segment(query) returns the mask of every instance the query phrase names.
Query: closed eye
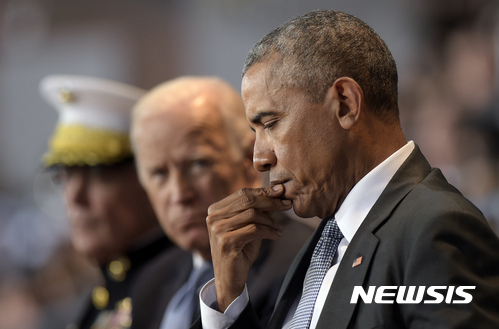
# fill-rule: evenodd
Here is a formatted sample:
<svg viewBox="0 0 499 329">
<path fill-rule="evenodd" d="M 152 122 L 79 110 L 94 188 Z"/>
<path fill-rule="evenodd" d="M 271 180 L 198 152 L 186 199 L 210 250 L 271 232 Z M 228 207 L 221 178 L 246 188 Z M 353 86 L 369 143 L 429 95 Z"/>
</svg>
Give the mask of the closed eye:
<svg viewBox="0 0 499 329">
<path fill-rule="evenodd" d="M 191 162 L 191 166 L 196 167 L 201 167 L 199 168 L 207 167 L 211 166 L 213 162 L 211 159 L 203 158 L 199 159 L 196 159 Z"/>
<path fill-rule="evenodd" d="M 273 120 L 265 123 L 264 122 L 263 129 L 270 129 L 275 126 L 275 124 L 279 121 L 277 120 Z"/>
</svg>

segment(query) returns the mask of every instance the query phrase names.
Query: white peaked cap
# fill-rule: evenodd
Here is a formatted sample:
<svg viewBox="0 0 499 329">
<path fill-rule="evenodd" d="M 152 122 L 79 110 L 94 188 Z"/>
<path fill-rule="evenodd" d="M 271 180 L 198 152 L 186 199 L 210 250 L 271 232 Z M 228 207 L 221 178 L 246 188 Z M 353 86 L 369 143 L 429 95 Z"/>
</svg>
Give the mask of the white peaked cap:
<svg viewBox="0 0 499 329">
<path fill-rule="evenodd" d="M 146 92 L 139 88 L 118 82 L 93 77 L 69 75 L 52 75 L 44 78 L 40 83 L 40 92 L 42 96 L 59 114 L 59 118 L 53 134 L 49 142 L 49 149 L 43 159 L 45 166 L 61 165 L 66 166 L 84 166 L 109 165 L 132 157 L 129 135 L 131 110 L 136 103 Z"/>
</svg>

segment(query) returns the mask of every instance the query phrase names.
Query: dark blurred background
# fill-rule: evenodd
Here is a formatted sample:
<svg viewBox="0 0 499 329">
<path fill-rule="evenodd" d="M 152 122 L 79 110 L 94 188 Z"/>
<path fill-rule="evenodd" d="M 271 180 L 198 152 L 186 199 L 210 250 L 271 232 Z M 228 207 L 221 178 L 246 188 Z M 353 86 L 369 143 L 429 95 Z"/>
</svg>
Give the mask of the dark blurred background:
<svg viewBox="0 0 499 329">
<path fill-rule="evenodd" d="M 182 75 L 218 75 L 239 90 L 241 68 L 247 52 L 258 39 L 287 19 L 315 9 L 337 9 L 357 16 L 372 26 L 386 42 L 394 55 L 399 70 L 401 119 L 407 137 L 416 141 L 433 166 L 441 168 L 449 181 L 455 185 L 482 210 L 494 228 L 499 232 L 499 3 L 491 0 L 306 0 L 70 0 L 0 0 L 0 329 L 61 329 L 73 317 L 89 287 L 98 277 L 91 263 L 75 254 L 68 243 L 68 229 L 59 193 L 46 174 L 40 170 L 40 161 L 57 118 L 56 112 L 41 99 L 38 92 L 38 82 L 47 74 L 81 74 L 113 79 L 148 89 L 166 80 Z"/>
</svg>

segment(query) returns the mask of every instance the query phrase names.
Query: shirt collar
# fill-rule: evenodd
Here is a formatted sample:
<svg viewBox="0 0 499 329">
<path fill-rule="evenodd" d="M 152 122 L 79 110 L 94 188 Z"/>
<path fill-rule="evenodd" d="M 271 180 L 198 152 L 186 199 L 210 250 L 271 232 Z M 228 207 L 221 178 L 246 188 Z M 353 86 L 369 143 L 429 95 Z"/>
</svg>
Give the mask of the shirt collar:
<svg viewBox="0 0 499 329">
<path fill-rule="evenodd" d="M 386 159 L 367 174 L 352 188 L 336 213 L 335 216 L 338 226 L 349 243 L 373 206 L 396 172 L 411 153 L 415 147 L 413 140 L 409 142 Z"/>
<path fill-rule="evenodd" d="M 205 260 L 199 253 L 195 252 L 193 254 L 192 252 L 193 258 L 193 268 L 196 269 L 200 269 L 205 264 L 211 264 L 211 262 Z"/>
</svg>

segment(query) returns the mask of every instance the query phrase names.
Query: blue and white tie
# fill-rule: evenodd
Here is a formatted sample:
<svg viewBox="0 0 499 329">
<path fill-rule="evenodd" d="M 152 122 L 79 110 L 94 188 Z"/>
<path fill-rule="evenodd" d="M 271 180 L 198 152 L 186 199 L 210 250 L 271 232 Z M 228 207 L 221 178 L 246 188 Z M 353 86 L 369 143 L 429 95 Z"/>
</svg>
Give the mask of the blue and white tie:
<svg viewBox="0 0 499 329">
<path fill-rule="evenodd" d="M 289 329 L 305 329 L 309 328 L 311 321 L 316 300 L 325 275 L 331 266 L 339 244 L 343 236 L 334 218 L 329 219 L 324 228 L 321 236 L 314 250 L 306 277 L 305 277 L 303 293 L 298 305 L 297 309 L 292 319 Z"/>
</svg>

